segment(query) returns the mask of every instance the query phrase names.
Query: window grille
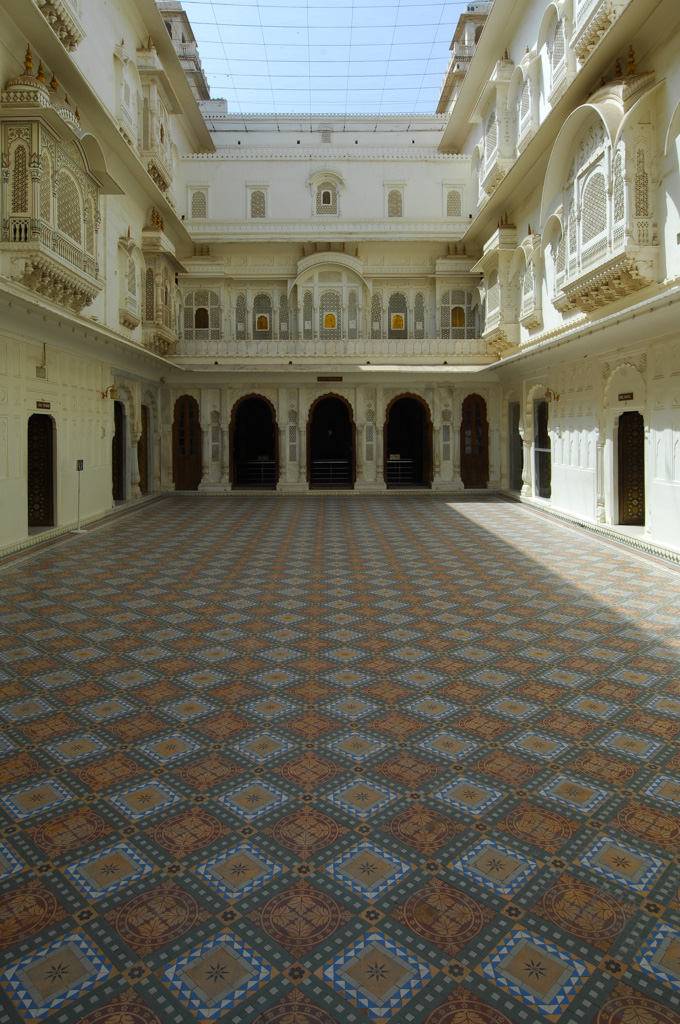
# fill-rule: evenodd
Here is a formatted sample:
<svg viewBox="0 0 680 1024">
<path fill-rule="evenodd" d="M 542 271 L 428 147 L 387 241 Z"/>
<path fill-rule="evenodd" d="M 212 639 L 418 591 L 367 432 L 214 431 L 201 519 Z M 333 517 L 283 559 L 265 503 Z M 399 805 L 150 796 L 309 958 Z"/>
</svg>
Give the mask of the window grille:
<svg viewBox="0 0 680 1024">
<path fill-rule="evenodd" d="M 408 337 L 407 324 L 407 303 L 406 296 L 401 293 L 395 293 L 390 296 L 388 304 L 388 338 L 393 339 L 404 339 Z"/>
<path fill-rule="evenodd" d="M 41 158 L 42 168 L 40 183 L 40 217 L 43 222 L 47 223 L 51 223 L 51 205 L 52 183 L 52 176 L 51 161 L 47 151 L 43 150 Z"/>
<path fill-rule="evenodd" d="M 606 183 L 603 173 L 597 172 L 590 177 L 584 189 L 582 204 L 582 243 L 586 244 L 606 229 Z"/>
<path fill-rule="evenodd" d="M 316 204 L 316 213 L 328 215 L 337 214 L 337 192 L 335 186 L 329 182 L 323 182 L 317 187 Z"/>
<path fill-rule="evenodd" d="M 320 328 L 320 336 L 325 339 L 340 339 L 342 336 L 341 323 L 341 299 L 339 293 L 332 291 L 324 291 L 321 296 L 319 316 Z"/>
<path fill-rule="evenodd" d="M 552 80 L 553 88 L 559 81 L 563 71 L 566 67 L 566 44 L 565 37 L 564 22 L 561 20 L 557 22 L 555 29 L 551 54 L 551 64 Z"/>
<path fill-rule="evenodd" d="M 557 246 L 556 267 L 556 271 L 558 276 L 564 273 L 566 261 L 566 248 L 564 234 L 562 233 L 559 238 Z"/>
<path fill-rule="evenodd" d="M 147 96 L 143 97 L 142 114 L 142 147 L 145 151 L 150 149 L 151 119 L 150 115 L 149 100 Z"/>
<path fill-rule="evenodd" d="M 304 291 L 303 302 L 303 340 L 311 340 L 313 337 L 313 300 L 311 290 Z"/>
<path fill-rule="evenodd" d="M 350 340 L 357 340 L 359 336 L 359 318 L 358 297 L 356 291 L 350 291 L 348 298 L 348 330 L 347 335 Z"/>
<path fill-rule="evenodd" d="M 93 256 L 95 252 L 95 209 L 94 204 L 90 198 L 87 205 L 87 218 L 85 223 L 86 233 L 86 242 L 87 252 Z"/>
<path fill-rule="evenodd" d="M 462 217 L 462 200 L 461 193 L 456 190 L 450 190 L 447 192 L 446 213 L 447 217 Z"/>
<path fill-rule="evenodd" d="M 377 292 L 372 296 L 371 313 L 371 340 L 380 339 L 382 336 L 382 308 L 381 295 Z"/>
<path fill-rule="evenodd" d="M 259 340 L 271 340 L 273 336 L 272 325 L 272 304 L 270 296 L 264 292 L 255 296 L 252 312 L 253 324 L 253 336 Z"/>
<path fill-rule="evenodd" d="M 496 153 L 498 142 L 498 125 L 495 110 L 492 110 L 487 121 L 485 133 L 485 161 L 487 168 L 491 163 Z"/>
<path fill-rule="evenodd" d="M 246 340 L 246 317 L 247 315 L 245 295 L 241 293 L 236 296 L 236 340 Z"/>
<path fill-rule="evenodd" d="M 523 292 L 524 296 L 532 295 L 534 290 L 534 278 L 533 263 L 528 262 L 525 269 L 523 284 Z"/>
<path fill-rule="evenodd" d="M 444 423 L 442 426 L 442 460 L 446 462 L 450 461 L 451 455 L 451 428 L 450 424 Z"/>
<path fill-rule="evenodd" d="M 487 292 L 487 302 L 489 311 L 494 310 L 500 307 L 500 285 L 497 271 L 494 270 L 490 273 Z"/>
<path fill-rule="evenodd" d="M 266 214 L 266 203 L 265 192 L 259 189 L 251 191 L 250 200 L 250 212 L 251 218 L 265 218 Z"/>
<path fill-rule="evenodd" d="M 576 255 L 577 247 L 576 222 L 574 203 L 572 199 L 569 206 L 567 223 L 568 231 L 568 244 L 570 261 Z"/>
<path fill-rule="evenodd" d="M 393 189 L 388 192 L 388 217 L 402 217 L 403 213 L 403 197 L 401 191 Z"/>
<path fill-rule="evenodd" d="M 645 164 L 645 153 L 643 149 L 638 149 L 636 155 L 636 166 L 634 192 L 635 194 L 635 217 L 645 218 L 649 217 L 649 199 L 648 176 Z"/>
<path fill-rule="evenodd" d="M 523 123 L 530 113 L 531 105 L 531 91 L 529 79 L 525 79 L 520 98 L 520 121 Z"/>
<path fill-rule="evenodd" d="M 155 317 L 155 286 L 154 271 L 151 267 L 146 269 L 145 284 L 145 319 L 148 321 L 154 321 Z"/>
<path fill-rule="evenodd" d="M 126 280 L 126 287 L 128 295 L 136 299 L 137 293 L 136 266 L 133 259 L 128 257 Z"/>
<path fill-rule="evenodd" d="M 323 130 L 321 133 L 321 139 L 322 143 L 327 144 L 331 143 L 332 139 L 332 132 L 329 130 Z"/>
<path fill-rule="evenodd" d="M 625 212 L 625 197 L 622 167 L 622 157 L 620 152 L 616 154 L 614 165 L 614 182 L 613 186 L 614 208 L 614 221 L 619 222 L 624 218 Z"/>
<path fill-rule="evenodd" d="M 283 292 L 279 298 L 279 338 L 282 340 L 290 340 L 291 336 L 291 329 L 289 305 L 287 295 Z"/>
<path fill-rule="evenodd" d="M 191 201 L 191 216 L 195 219 L 207 218 L 207 197 L 205 191 L 197 191 L 192 194 Z"/>
<path fill-rule="evenodd" d="M 73 178 L 63 170 L 59 172 L 57 187 L 57 225 L 60 230 L 78 243 L 82 243 L 82 219 L 80 197 L 77 186 Z"/>
<path fill-rule="evenodd" d="M 425 328 L 425 308 L 424 297 L 422 293 L 417 293 L 415 297 L 414 308 L 414 329 L 413 334 L 415 339 L 424 339 L 426 335 Z"/>
<path fill-rule="evenodd" d="M 23 145 L 19 145 L 15 148 L 14 155 L 14 165 L 12 185 L 12 213 L 28 213 L 28 188 L 27 153 L 26 149 Z"/>
</svg>

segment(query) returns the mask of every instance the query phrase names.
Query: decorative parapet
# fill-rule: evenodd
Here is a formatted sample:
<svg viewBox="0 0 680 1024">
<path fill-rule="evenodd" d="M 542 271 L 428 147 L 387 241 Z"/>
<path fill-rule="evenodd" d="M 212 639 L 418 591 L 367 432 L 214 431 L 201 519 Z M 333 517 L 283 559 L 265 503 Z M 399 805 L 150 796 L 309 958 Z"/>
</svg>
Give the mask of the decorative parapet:
<svg viewBox="0 0 680 1024">
<path fill-rule="evenodd" d="M 628 0 L 577 0 L 575 12 L 575 29 L 571 42 L 571 46 L 581 64 L 585 63 L 599 44 L 601 40 L 627 4 Z"/>
<path fill-rule="evenodd" d="M 40 10 L 64 46 L 69 52 L 73 52 L 83 40 L 85 33 L 76 15 L 73 3 L 68 0 L 35 0 L 36 5 Z"/>
<path fill-rule="evenodd" d="M 9 257 L 9 271 L 7 275 L 32 291 L 79 313 L 96 298 L 103 286 L 100 281 L 87 277 L 61 261 L 56 253 L 47 251 L 41 244 L 28 242 L 9 247 L 4 244 L 0 247 L 0 264 L 5 274 Z"/>
<path fill-rule="evenodd" d="M 579 308 L 584 313 L 589 313 L 653 283 L 656 278 L 657 255 L 653 250 L 648 249 L 635 254 L 627 252 L 614 256 L 578 278 L 570 281 L 564 285 L 563 292 L 566 308 Z"/>
<path fill-rule="evenodd" d="M 287 340 L 277 339 L 261 341 L 255 339 L 207 341 L 180 340 L 174 351 L 175 357 L 191 359 L 212 359 L 216 357 L 288 363 L 291 358 L 311 363 L 326 362 L 330 359 L 346 362 L 365 362 L 369 359 L 372 364 L 387 363 L 394 360 L 404 363 L 421 365 L 430 361 L 439 366 L 445 361 L 449 366 L 459 362 L 463 365 L 488 365 L 496 359 L 496 348 L 481 338 L 452 340 L 429 338 L 420 340 L 371 339 L 347 340 Z"/>
<path fill-rule="evenodd" d="M 152 328 L 145 328 L 143 332 L 143 343 L 144 347 L 164 357 L 172 355 L 175 353 L 177 341 L 174 331 L 169 331 L 156 325 Z"/>
</svg>

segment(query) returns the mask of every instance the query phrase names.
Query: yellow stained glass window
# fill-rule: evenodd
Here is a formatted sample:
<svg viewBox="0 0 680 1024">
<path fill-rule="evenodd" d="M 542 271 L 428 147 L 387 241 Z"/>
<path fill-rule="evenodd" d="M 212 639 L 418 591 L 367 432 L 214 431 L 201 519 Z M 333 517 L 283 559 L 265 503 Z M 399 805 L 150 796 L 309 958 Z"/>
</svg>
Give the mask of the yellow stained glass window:
<svg viewBox="0 0 680 1024">
<path fill-rule="evenodd" d="M 451 309 L 451 327 L 458 328 L 465 328 L 465 310 L 461 307 L 455 307 Z"/>
<path fill-rule="evenodd" d="M 404 319 L 403 315 L 399 314 L 394 314 L 392 317 L 392 330 L 404 330 Z"/>
<path fill-rule="evenodd" d="M 335 329 L 336 325 L 336 319 L 335 314 L 331 313 L 327 313 L 324 317 L 324 329 Z"/>
<path fill-rule="evenodd" d="M 264 315 L 259 315 L 256 320 L 256 330 L 267 330 L 269 326 L 268 316 Z"/>
</svg>

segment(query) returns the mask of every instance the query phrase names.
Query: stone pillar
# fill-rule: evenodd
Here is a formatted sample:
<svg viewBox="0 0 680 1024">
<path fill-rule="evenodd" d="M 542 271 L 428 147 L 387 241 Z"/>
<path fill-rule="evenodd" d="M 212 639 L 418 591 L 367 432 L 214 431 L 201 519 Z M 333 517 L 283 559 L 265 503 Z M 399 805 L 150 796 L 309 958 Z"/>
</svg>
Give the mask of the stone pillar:
<svg viewBox="0 0 680 1024">
<path fill-rule="evenodd" d="M 533 490 L 532 481 L 533 477 L 532 466 L 532 440 L 523 436 L 523 461 L 522 480 L 523 482 L 521 492 L 521 497 L 531 498 L 533 495 Z"/>
<path fill-rule="evenodd" d="M 229 428 L 221 424 L 221 453 L 220 476 L 220 484 L 226 489 L 231 489 L 230 480 L 229 449 Z"/>
<path fill-rule="evenodd" d="M 601 523 L 606 523 L 605 492 L 604 482 L 605 474 L 604 470 L 605 462 L 605 441 L 601 434 L 598 434 L 596 445 L 596 522 Z"/>
<path fill-rule="evenodd" d="M 209 421 L 201 421 L 201 481 L 199 485 L 199 490 L 204 490 L 210 486 L 210 431 L 211 425 Z"/>
<path fill-rule="evenodd" d="M 161 490 L 161 443 L 162 435 L 160 431 L 155 431 L 153 435 L 153 491 L 156 493 Z"/>
<path fill-rule="evenodd" d="M 130 497 L 134 499 L 141 496 L 139 467 L 138 454 L 138 444 L 141 434 L 139 431 L 130 431 Z"/>
</svg>

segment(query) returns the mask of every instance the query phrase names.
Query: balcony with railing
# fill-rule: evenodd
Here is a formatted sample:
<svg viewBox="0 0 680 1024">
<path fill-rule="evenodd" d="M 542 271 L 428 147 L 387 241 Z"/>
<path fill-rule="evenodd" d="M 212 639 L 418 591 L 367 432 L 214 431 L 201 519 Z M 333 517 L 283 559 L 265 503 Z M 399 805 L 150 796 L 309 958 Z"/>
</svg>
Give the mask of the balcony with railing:
<svg viewBox="0 0 680 1024">
<path fill-rule="evenodd" d="M 83 39 L 85 34 L 77 15 L 77 0 L 35 0 L 35 4 L 40 10 L 66 49 L 70 52 L 74 51 Z"/>
</svg>

